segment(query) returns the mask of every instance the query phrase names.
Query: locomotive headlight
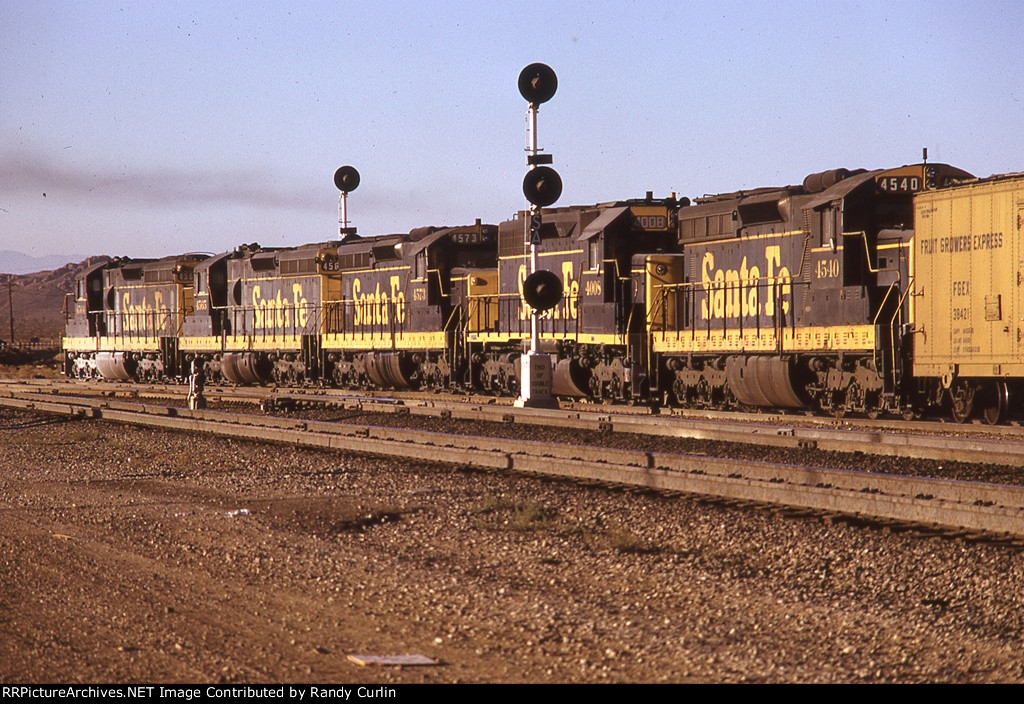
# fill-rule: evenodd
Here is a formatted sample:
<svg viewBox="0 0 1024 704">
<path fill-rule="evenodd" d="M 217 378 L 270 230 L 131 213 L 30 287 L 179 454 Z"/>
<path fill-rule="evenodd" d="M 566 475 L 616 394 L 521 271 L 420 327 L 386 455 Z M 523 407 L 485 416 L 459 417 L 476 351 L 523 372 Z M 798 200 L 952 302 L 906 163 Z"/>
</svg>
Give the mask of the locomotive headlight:
<svg viewBox="0 0 1024 704">
<path fill-rule="evenodd" d="M 926 172 L 928 178 L 933 179 L 937 174 L 937 169 L 934 167 L 929 167 Z"/>
<path fill-rule="evenodd" d="M 656 265 L 655 270 L 656 274 L 660 276 L 664 276 L 668 272 L 668 268 L 664 263 L 660 263 Z"/>
</svg>

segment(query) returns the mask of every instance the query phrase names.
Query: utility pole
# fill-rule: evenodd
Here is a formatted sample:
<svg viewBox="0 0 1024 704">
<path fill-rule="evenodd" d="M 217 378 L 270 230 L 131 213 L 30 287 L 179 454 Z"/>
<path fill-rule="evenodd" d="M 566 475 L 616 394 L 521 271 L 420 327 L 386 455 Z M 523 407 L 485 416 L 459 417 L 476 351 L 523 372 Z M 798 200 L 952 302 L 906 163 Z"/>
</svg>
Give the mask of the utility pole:
<svg viewBox="0 0 1024 704">
<path fill-rule="evenodd" d="M 12 289 L 13 283 L 13 274 L 8 274 L 8 291 L 9 305 L 10 343 L 13 347 L 14 341 L 14 324 L 13 301 Z"/>
</svg>

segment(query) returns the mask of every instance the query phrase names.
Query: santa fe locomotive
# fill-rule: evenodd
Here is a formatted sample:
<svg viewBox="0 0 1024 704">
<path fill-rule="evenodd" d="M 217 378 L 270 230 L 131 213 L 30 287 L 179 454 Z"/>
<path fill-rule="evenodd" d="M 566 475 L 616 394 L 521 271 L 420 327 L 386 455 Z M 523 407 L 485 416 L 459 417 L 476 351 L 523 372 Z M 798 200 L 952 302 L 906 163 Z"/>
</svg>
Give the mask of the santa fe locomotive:
<svg viewBox="0 0 1024 704">
<path fill-rule="evenodd" d="M 539 264 L 560 277 L 564 296 L 540 318 L 539 343 L 552 359 L 553 392 L 559 397 L 706 407 L 810 408 L 830 413 L 915 415 L 944 406 L 959 421 L 977 414 L 997 423 L 1024 398 L 1024 241 L 1024 175 L 978 178 L 946 164 L 919 164 L 883 170 L 834 170 L 810 175 L 800 184 L 685 199 L 648 197 L 594 205 L 543 209 Z M 209 378 L 236 384 L 320 384 L 344 387 L 472 389 L 504 395 L 518 394 L 523 347 L 530 335 L 530 308 L 522 296 L 528 261 L 523 213 L 502 224 L 420 229 L 405 234 L 341 239 L 291 248 L 263 248 L 253 244 L 215 256 L 187 255 L 154 260 L 113 259 L 83 272 L 77 281 L 64 339 L 65 374 L 123 380 L 185 379 L 193 359 L 202 360 Z"/>
</svg>

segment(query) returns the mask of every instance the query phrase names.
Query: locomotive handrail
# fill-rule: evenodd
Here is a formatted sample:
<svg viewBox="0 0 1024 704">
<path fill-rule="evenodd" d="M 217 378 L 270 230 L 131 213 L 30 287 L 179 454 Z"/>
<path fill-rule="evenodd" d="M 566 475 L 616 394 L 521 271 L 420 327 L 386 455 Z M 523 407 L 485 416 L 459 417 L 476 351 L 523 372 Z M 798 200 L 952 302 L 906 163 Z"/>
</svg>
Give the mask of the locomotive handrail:
<svg viewBox="0 0 1024 704">
<path fill-rule="evenodd" d="M 811 282 L 796 280 L 792 277 L 784 280 L 777 277 L 759 277 L 747 280 L 747 285 L 755 285 L 758 290 L 774 288 L 774 311 L 770 316 L 773 320 L 772 327 L 776 337 L 776 352 L 782 354 L 783 330 L 788 326 L 795 330 L 796 324 L 796 308 L 791 299 L 790 313 L 782 312 L 782 285 L 769 285 L 770 278 L 774 278 L 774 284 L 784 283 L 794 287 L 802 285 L 809 286 Z M 669 291 L 673 291 L 676 302 L 676 310 L 679 310 L 679 292 L 710 291 L 711 287 L 708 282 L 689 282 L 657 283 L 652 288 L 661 291 L 663 300 L 658 302 L 662 312 L 667 309 L 667 299 Z M 684 309 L 684 321 L 681 327 L 678 323 L 672 331 L 678 337 L 687 326 L 695 340 L 697 316 L 694 310 L 687 317 Z M 739 322 L 736 326 L 742 334 L 744 327 L 744 318 L 754 317 L 753 326 L 760 335 L 762 316 L 760 312 L 752 316 L 737 315 Z M 741 287 L 744 282 L 723 282 L 723 293 Z M 707 316 L 706 336 L 711 336 L 714 316 Z M 729 317 L 721 317 L 720 322 L 723 335 L 729 328 Z M 662 341 L 666 340 L 670 331 L 666 322 L 660 331 Z M 684 306 L 696 306 L 696 296 L 692 296 L 688 302 L 684 302 Z M 649 311 L 648 328 L 653 324 L 655 311 Z M 656 292 L 653 297 L 658 297 Z M 686 318 L 690 321 L 687 325 Z"/>
<path fill-rule="evenodd" d="M 259 316 L 264 324 L 256 327 L 258 308 L 253 306 L 216 307 L 230 313 L 231 331 L 222 330 L 222 334 L 235 340 L 242 339 L 250 346 L 258 340 L 262 342 L 273 342 L 290 337 L 295 338 L 307 333 L 311 326 L 316 327 L 318 304 L 308 303 L 299 305 L 293 304 L 263 311 Z M 299 323 L 300 313 L 304 313 L 307 317 L 306 322 Z M 278 316 L 284 316 L 280 323 Z"/>
<path fill-rule="evenodd" d="M 913 295 L 912 291 L 914 290 L 915 286 L 914 276 L 908 276 L 908 283 L 906 291 L 903 292 L 898 303 L 898 310 L 902 310 L 903 304 Z"/>
<path fill-rule="evenodd" d="M 303 329 L 302 335 L 317 334 L 322 334 L 322 322 L 323 318 L 321 314 L 322 307 L 321 304 L 312 303 L 314 304 L 305 304 L 311 307 L 311 313 L 307 318 L 307 324 Z"/>
<path fill-rule="evenodd" d="M 913 278 L 912 276 L 907 288 L 900 296 L 888 322 L 890 332 L 890 353 L 892 356 L 891 370 L 894 387 L 897 383 L 896 374 L 896 341 L 897 337 L 896 330 L 898 325 L 897 320 L 902 314 L 904 304 L 911 295 L 913 288 Z M 884 307 L 884 304 L 893 288 L 897 288 L 897 282 L 894 282 L 889 288 L 881 303 L 873 321 L 873 325 L 878 325 L 878 319 Z M 877 352 L 873 350 L 873 362 L 878 369 Z"/>
<path fill-rule="evenodd" d="M 456 312 L 459 310 L 460 306 L 454 306 L 442 328 L 443 331 L 447 332 L 452 321 L 455 316 Z"/>
<path fill-rule="evenodd" d="M 868 268 L 868 272 L 875 274 L 887 271 L 894 271 L 900 276 L 897 278 L 902 278 L 902 271 L 898 266 L 894 267 L 880 267 L 876 264 L 872 264 L 870 253 L 868 249 L 867 231 L 852 231 L 840 233 L 843 236 L 860 236 L 863 240 L 865 244 L 865 258 Z M 877 257 L 877 249 L 876 254 Z"/>
<path fill-rule="evenodd" d="M 485 330 L 487 325 L 479 326 L 481 316 L 489 316 L 490 303 L 497 302 L 498 312 L 496 320 L 509 320 L 509 327 L 506 331 L 509 335 L 526 334 L 529 330 L 529 318 L 521 315 L 524 303 L 518 294 L 489 293 L 467 296 L 471 304 L 466 314 L 468 319 L 476 322 L 478 331 Z M 554 308 L 543 312 L 538 318 L 542 325 L 541 334 L 559 334 L 568 339 L 578 340 L 581 334 L 582 308 L 579 304 L 581 298 L 578 294 L 564 297 L 560 306 L 561 310 L 575 309 L 575 315 L 562 315 L 554 316 Z M 491 322 L 489 317 L 483 317 L 484 322 Z M 575 323 L 575 330 L 569 330 L 572 323 Z"/>
<path fill-rule="evenodd" d="M 442 279 L 440 270 L 438 268 L 428 269 L 427 274 L 428 286 L 429 288 L 429 277 L 432 272 L 437 276 L 437 282 L 438 290 L 442 299 L 447 298 L 451 298 L 451 292 L 446 292 L 446 288 Z"/>
<path fill-rule="evenodd" d="M 610 263 L 614 263 L 614 273 L 616 280 L 621 281 L 626 281 L 632 279 L 631 272 L 626 276 L 622 276 L 620 271 L 619 260 L 616 258 L 612 258 L 610 259 L 602 259 L 602 263 L 606 264 Z"/>
<path fill-rule="evenodd" d="M 892 282 L 887 289 L 885 294 L 882 300 L 879 304 L 878 309 L 873 317 L 872 324 L 877 325 L 884 309 L 884 304 L 888 299 L 894 288 L 898 288 L 896 282 Z M 896 315 L 894 315 L 890 320 L 890 322 L 895 319 Z M 899 312 L 899 307 L 897 307 L 895 311 Z"/>
<path fill-rule="evenodd" d="M 117 340 L 125 340 L 135 342 L 157 342 L 161 337 L 180 336 L 182 331 L 184 318 L 184 309 L 175 310 L 164 308 L 159 310 L 126 312 L 122 311 L 104 311 L 103 317 L 106 330 L 104 336 Z M 172 321 L 177 318 L 177 325 L 172 327 Z"/>
<path fill-rule="evenodd" d="M 900 308 L 898 304 L 889 321 L 889 337 L 890 353 L 892 361 L 891 367 L 892 375 L 892 380 L 895 388 L 896 381 L 895 332 L 894 324 L 900 312 Z M 896 286 L 896 282 L 893 282 L 888 288 L 885 295 L 879 305 L 879 308 L 873 320 L 873 324 L 877 327 L 879 318 L 884 308 L 885 303 Z M 877 344 L 872 351 L 872 361 L 876 369 L 880 368 L 879 366 Z"/>
</svg>

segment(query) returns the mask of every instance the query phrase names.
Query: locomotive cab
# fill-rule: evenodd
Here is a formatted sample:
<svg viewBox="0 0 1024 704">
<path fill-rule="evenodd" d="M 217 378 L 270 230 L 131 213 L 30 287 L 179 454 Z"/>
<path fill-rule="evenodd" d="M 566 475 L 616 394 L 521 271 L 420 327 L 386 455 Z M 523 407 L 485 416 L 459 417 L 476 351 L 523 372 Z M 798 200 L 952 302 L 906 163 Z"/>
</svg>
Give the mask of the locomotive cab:
<svg viewBox="0 0 1024 704">
<path fill-rule="evenodd" d="M 99 339 L 106 336 L 106 328 L 103 307 L 103 270 L 115 264 L 105 258 L 101 262 L 91 265 L 76 277 L 74 292 L 66 297 L 65 306 L 66 322 L 62 345 L 64 352 L 63 374 L 84 379 L 99 375 L 95 363 L 95 354 L 98 349 Z"/>
</svg>

